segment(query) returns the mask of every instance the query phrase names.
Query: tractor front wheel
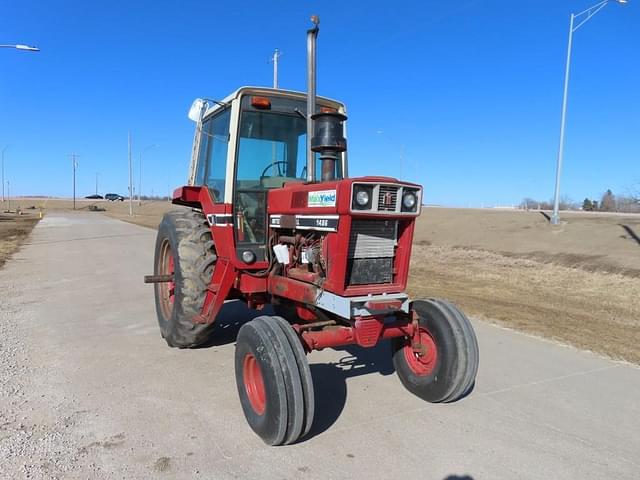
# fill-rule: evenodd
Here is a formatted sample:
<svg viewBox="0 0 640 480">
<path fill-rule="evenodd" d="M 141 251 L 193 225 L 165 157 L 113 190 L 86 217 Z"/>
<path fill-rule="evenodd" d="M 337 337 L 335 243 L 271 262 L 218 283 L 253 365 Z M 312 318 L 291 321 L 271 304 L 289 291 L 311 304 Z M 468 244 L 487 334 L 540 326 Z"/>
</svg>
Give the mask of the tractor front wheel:
<svg viewBox="0 0 640 480">
<path fill-rule="evenodd" d="M 209 339 L 214 325 L 194 324 L 193 319 L 201 311 L 216 260 L 213 241 L 204 214 L 187 208 L 166 213 L 163 218 L 158 230 L 155 250 L 154 275 L 168 275 L 172 277 L 172 281 L 155 284 L 155 299 L 158 322 L 162 335 L 170 347 L 189 348 L 203 344 Z"/>
<path fill-rule="evenodd" d="M 436 403 L 456 401 L 469 393 L 474 386 L 479 360 L 478 344 L 472 325 L 462 311 L 453 305 L 443 300 L 429 299 L 413 301 L 411 307 L 418 315 L 419 333 L 414 339 L 400 337 L 393 340 L 393 362 L 397 373 L 402 383 L 408 390 L 426 401 Z"/>
<path fill-rule="evenodd" d="M 240 402 L 249 425 L 254 431 L 268 445 L 280 445 L 293 443 L 308 432 L 313 421 L 314 405 L 314 392 L 310 370 L 300 341 L 292 327 L 281 317 L 261 316 L 243 325 L 238 333 L 235 357 L 235 373 Z"/>
</svg>

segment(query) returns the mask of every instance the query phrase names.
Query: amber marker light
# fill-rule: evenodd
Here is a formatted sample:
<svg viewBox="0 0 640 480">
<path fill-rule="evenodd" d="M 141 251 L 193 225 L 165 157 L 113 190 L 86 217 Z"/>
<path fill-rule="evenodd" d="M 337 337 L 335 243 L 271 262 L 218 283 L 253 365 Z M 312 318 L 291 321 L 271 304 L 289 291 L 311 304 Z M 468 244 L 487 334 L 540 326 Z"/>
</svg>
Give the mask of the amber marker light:
<svg viewBox="0 0 640 480">
<path fill-rule="evenodd" d="M 254 108 L 261 109 L 269 109 L 271 108 L 271 104 L 270 100 L 266 97 L 257 96 L 253 96 L 251 100 L 251 104 Z"/>
</svg>

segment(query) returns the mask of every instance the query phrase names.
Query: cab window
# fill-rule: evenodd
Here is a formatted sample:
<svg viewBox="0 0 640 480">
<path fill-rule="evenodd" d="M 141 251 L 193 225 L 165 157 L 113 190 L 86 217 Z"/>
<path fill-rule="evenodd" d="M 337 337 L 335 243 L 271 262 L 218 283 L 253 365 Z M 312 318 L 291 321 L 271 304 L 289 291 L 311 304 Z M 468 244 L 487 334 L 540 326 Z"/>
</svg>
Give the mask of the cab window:
<svg viewBox="0 0 640 480">
<path fill-rule="evenodd" d="M 215 202 L 224 202 L 226 168 L 227 152 L 228 152 L 230 117 L 230 109 L 226 109 L 215 116 L 209 118 L 203 122 L 196 171 L 196 184 L 201 185 L 207 185 Z"/>
</svg>

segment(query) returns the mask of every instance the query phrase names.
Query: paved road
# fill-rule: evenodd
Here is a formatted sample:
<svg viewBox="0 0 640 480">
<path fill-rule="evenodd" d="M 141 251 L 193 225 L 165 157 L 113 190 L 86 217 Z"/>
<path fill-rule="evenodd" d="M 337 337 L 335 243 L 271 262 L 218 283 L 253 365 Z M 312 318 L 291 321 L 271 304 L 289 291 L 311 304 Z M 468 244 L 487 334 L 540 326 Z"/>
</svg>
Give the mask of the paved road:
<svg viewBox="0 0 640 480">
<path fill-rule="evenodd" d="M 311 359 L 318 405 L 311 438 L 291 447 L 267 448 L 247 427 L 238 402 L 233 370 L 234 334 L 250 314 L 237 304 L 227 305 L 216 346 L 194 350 L 169 349 L 158 335 L 150 286 L 142 284 L 142 275 L 151 271 L 155 232 L 94 214 L 52 213 L 37 226 L 24 248 L 0 272 L 0 475 L 4 478 L 201 478 L 322 479 L 326 478 L 513 479 L 636 479 L 640 477 L 640 369 L 475 321 L 481 349 L 481 365 L 475 393 L 454 405 L 430 405 L 406 393 L 393 372 L 386 346 L 373 351 L 353 348 L 312 353 Z"/>
</svg>

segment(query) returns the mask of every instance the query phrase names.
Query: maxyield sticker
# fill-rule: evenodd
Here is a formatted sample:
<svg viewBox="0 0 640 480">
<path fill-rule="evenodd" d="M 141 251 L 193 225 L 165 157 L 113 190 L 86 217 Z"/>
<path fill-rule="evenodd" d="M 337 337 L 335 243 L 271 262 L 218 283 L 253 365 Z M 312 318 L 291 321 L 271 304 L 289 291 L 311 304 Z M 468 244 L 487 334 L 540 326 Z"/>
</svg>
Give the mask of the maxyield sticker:
<svg viewBox="0 0 640 480">
<path fill-rule="evenodd" d="M 334 207 L 336 204 L 336 190 L 325 190 L 323 191 L 318 191 L 308 192 L 308 207 Z"/>
</svg>

